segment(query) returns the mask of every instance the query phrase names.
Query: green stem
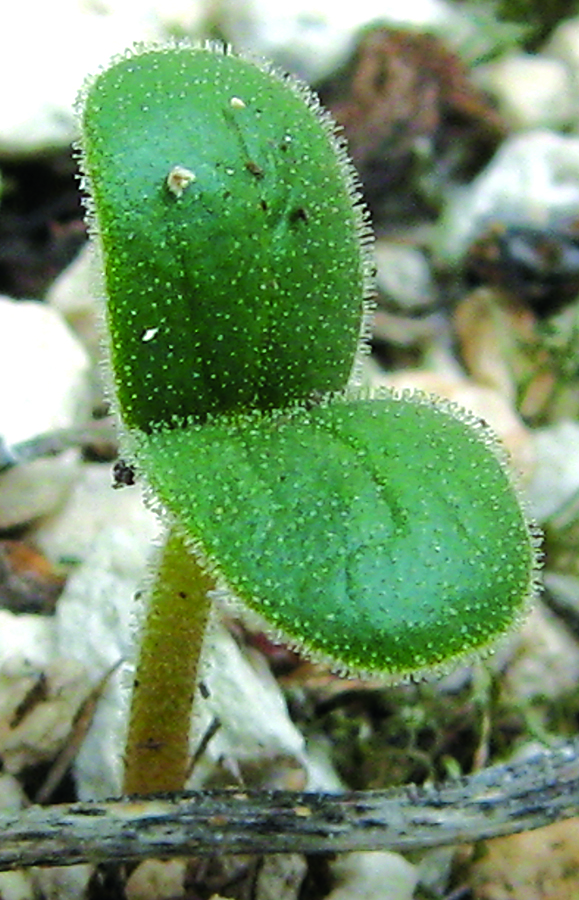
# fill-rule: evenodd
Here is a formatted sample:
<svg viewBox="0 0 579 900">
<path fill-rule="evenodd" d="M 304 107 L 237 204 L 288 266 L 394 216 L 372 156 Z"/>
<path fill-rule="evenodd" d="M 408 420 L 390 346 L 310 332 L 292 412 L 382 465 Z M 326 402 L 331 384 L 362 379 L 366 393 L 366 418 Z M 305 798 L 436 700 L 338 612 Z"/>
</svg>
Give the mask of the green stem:
<svg viewBox="0 0 579 900">
<path fill-rule="evenodd" d="M 125 756 L 124 793 L 141 794 L 178 791 L 183 788 L 189 763 L 189 733 L 198 666 L 210 608 L 209 592 L 215 583 L 187 547 L 180 532 L 172 529 L 168 535 L 153 583 L 141 637 L 141 646 L 134 683 Z"/>
</svg>

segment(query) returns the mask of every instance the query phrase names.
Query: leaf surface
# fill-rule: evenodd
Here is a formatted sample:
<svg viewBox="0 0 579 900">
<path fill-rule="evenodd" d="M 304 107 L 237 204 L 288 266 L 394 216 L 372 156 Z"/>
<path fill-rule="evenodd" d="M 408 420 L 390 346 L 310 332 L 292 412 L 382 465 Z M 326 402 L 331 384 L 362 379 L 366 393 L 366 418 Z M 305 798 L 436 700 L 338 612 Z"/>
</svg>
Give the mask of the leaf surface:
<svg viewBox="0 0 579 900">
<path fill-rule="evenodd" d="M 88 85 L 82 107 L 83 165 L 91 188 L 94 226 L 102 246 L 112 360 L 119 403 L 125 424 L 145 430 L 191 417 L 201 422 L 206 416 L 234 410 L 279 408 L 315 394 L 342 390 L 349 378 L 358 350 L 369 283 L 368 232 L 355 190 L 353 171 L 329 121 L 305 87 L 263 65 L 230 54 L 177 45 L 130 54 L 114 63 Z"/>
<path fill-rule="evenodd" d="M 341 401 L 307 410 L 212 420 L 203 425 L 140 436 L 135 442 L 136 460 L 158 497 L 220 572 L 236 595 L 297 644 L 356 671 L 385 672 L 400 676 L 421 669 L 439 667 L 457 657 L 484 648 L 520 619 L 532 590 L 535 558 L 528 528 L 506 470 L 486 429 L 450 412 L 447 406 L 422 397 L 402 398 L 392 396 L 379 400 Z"/>
</svg>

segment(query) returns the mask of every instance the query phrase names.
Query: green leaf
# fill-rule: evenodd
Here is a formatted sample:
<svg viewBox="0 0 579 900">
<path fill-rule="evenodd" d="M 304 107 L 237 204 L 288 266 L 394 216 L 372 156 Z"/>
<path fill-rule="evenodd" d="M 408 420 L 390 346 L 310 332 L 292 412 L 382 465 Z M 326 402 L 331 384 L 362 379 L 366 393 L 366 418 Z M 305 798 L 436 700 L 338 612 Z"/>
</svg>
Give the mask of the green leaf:
<svg viewBox="0 0 579 900">
<path fill-rule="evenodd" d="M 368 232 L 355 192 L 353 172 L 327 118 L 305 87 L 263 65 L 219 51 L 177 45 L 134 52 L 116 61 L 89 84 L 82 99 L 83 167 L 91 189 L 94 226 L 102 243 L 112 361 L 121 412 L 127 426 L 144 429 L 243 408 L 274 409 L 316 395 L 341 390 L 349 378 L 358 348 L 369 285 Z"/>
<path fill-rule="evenodd" d="M 140 436 L 135 442 L 135 458 L 157 496 L 242 600 L 295 642 L 354 671 L 390 673 L 399 676 L 430 667 L 440 667 L 455 658 L 485 648 L 520 619 L 532 590 L 535 555 L 529 531 L 506 470 L 486 429 L 450 412 L 448 407 L 415 395 L 412 399 L 391 396 L 373 401 L 336 402 L 309 410 L 212 420 L 204 425 Z"/>
</svg>

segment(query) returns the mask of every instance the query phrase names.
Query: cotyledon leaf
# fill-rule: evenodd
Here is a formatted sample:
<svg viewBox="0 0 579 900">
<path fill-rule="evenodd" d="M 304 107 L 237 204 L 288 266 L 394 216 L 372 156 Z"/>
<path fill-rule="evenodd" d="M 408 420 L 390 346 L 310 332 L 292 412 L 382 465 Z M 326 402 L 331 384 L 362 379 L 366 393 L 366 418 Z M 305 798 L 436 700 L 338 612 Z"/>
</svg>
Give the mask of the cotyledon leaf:
<svg viewBox="0 0 579 900">
<path fill-rule="evenodd" d="M 275 409 L 316 395 L 343 390 L 350 376 L 364 328 L 366 301 L 370 286 L 369 234 L 356 190 L 354 173 L 329 119 L 305 86 L 267 66 L 220 50 L 177 44 L 128 52 L 89 82 L 81 99 L 82 165 L 91 195 L 93 227 L 102 246 L 111 356 L 120 410 L 127 426 L 146 429 L 242 408 Z"/>
<path fill-rule="evenodd" d="M 535 554 L 533 541 L 508 474 L 486 429 L 450 412 L 448 407 L 419 396 L 411 398 L 388 396 L 378 400 L 338 401 L 306 410 L 208 421 L 205 425 L 141 435 L 134 442 L 135 458 L 158 498 L 204 552 L 239 597 L 294 642 L 353 671 L 388 673 L 397 676 L 435 667 L 488 646 L 521 618 L 533 589 Z"/>
</svg>

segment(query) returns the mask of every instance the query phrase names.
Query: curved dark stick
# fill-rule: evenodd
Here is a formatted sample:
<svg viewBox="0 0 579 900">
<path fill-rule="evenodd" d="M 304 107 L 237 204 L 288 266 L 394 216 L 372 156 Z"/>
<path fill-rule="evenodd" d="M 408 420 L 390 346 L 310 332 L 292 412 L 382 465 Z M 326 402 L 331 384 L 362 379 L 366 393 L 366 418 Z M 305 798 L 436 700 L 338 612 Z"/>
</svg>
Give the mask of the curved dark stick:
<svg viewBox="0 0 579 900">
<path fill-rule="evenodd" d="M 81 862 L 114 862 L 143 859 L 242 853 L 256 854 L 290 852 L 318 853 L 357 850 L 413 850 L 447 844 L 466 843 L 536 828 L 579 814 L 579 742 L 563 746 L 520 763 L 490 767 L 472 776 L 433 787 L 334 794 L 224 790 L 191 792 L 169 797 L 141 798 L 45 807 L 32 807 L 22 812 L 0 815 L 0 870 L 35 865 L 68 865 Z"/>
</svg>

